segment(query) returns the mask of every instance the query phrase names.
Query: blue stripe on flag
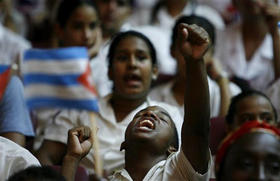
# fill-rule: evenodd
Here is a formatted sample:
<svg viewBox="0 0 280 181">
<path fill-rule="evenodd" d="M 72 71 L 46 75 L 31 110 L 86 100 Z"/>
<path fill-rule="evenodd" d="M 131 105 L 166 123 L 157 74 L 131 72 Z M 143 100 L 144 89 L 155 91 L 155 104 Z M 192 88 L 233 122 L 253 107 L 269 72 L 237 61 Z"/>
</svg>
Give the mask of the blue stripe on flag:
<svg viewBox="0 0 280 181">
<path fill-rule="evenodd" d="M 61 75 L 43 74 L 26 74 L 22 77 L 24 77 L 24 85 L 27 86 L 31 84 L 43 84 L 54 85 L 65 86 L 65 85 L 69 86 L 76 85 L 80 85 L 80 84 L 77 80 L 80 75 L 81 77 L 81 74 L 67 74 Z"/>
<path fill-rule="evenodd" d="M 48 60 L 52 61 L 65 60 L 73 60 L 88 59 L 88 53 L 86 48 L 84 47 L 69 47 L 69 48 L 49 49 L 32 49 L 25 51 L 23 58 L 24 58 L 24 61 L 34 60 L 35 59 L 38 61 L 44 61 Z"/>
<path fill-rule="evenodd" d="M 30 109 L 48 107 L 59 107 L 63 108 L 76 109 L 93 111 L 98 112 L 98 103 L 97 99 L 89 100 L 76 100 L 62 99 L 50 97 L 46 98 L 37 97 L 33 97 L 35 98 L 27 99 L 27 105 Z"/>
<path fill-rule="evenodd" d="M 6 71 L 10 66 L 11 65 L 0 65 L 0 73 L 2 73 Z"/>
</svg>

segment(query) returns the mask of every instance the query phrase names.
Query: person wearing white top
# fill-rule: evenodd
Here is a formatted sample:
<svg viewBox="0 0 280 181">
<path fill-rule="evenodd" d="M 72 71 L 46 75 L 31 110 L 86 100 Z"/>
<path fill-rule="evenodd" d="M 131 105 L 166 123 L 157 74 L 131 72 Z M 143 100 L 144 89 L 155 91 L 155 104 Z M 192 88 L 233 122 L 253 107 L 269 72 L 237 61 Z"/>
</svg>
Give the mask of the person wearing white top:
<svg viewBox="0 0 280 181">
<path fill-rule="evenodd" d="M 163 84 L 153 88 L 149 95 L 150 95 L 151 99 L 164 102 L 177 107 L 180 109 L 182 115 L 184 115 L 184 91 L 186 87 L 182 82 L 185 82 L 186 78 L 186 73 L 184 68 L 185 64 L 184 58 L 180 55 L 177 47 L 176 46 L 176 41 L 178 41 L 177 28 L 180 23 L 196 24 L 204 28 L 208 33 L 211 39 L 211 47 L 208 51 L 205 57 L 205 61 L 209 76 L 212 77 L 208 79 L 210 98 L 210 117 L 225 116 L 227 111 L 228 106 L 230 101 L 230 97 L 240 92 L 239 88 L 231 83 L 229 81 L 223 74 L 221 69 L 217 66 L 217 61 L 212 59 L 212 51 L 214 50 L 215 34 L 215 30 L 212 24 L 206 19 L 199 16 L 193 15 L 191 16 L 182 16 L 178 18 L 174 26 L 171 38 L 172 40 L 170 51 L 172 55 L 177 63 L 177 74 L 171 82 Z"/>
<path fill-rule="evenodd" d="M 110 102 L 112 98 L 112 94 L 107 96 L 99 100 L 99 111 L 96 115 L 96 118 L 98 130 L 97 136 L 98 136 L 100 146 L 99 151 L 100 156 L 103 160 L 104 168 L 108 174 L 112 174 L 115 171 L 120 169 L 124 167 L 124 153 L 120 151 L 120 145 L 124 139 L 124 134 L 127 126 L 133 118 L 137 112 L 149 106 L 153 106 L 157 105 L 162 107 L 167 110 L 170 115 L 173 115 L 173 119 L 175 123 L 177 130 L 181 130 L 182 122 L 183 118 L 177 108 L 161 102 L 153 101 L 148 99 L 141 105 L 136 108 L 132 111 L 122 120 L 120 122 L 116 120 L 115 114 Z M 90 126 L 91 122 L 88 111 L 67 110 L 63 110 L 57 115 L 51 124 L 46 126 L 44 140 L 59 142 L 67 145 L 67 134 L 68 130 L 74 127 L 81 126 Z M 89 154 L 81 161 L 81 165 L 85 167 L 91 175 L 93 173 L 94 163 L 93 157 L 94 151 Z M 177 133 L 180 135 L 180 132 Z"/>
<path fill-rule="evenodd" d="M 30 48 L 31 46 L 31 44 L 25 39 L 19 35 L 13 32 L 5 27 L 0 23 L 0 56 L 1 54 L 0 64 L 9 65 L 16 64 L 19 66 L 21 66 L 21 57 L 24 51 Z"/>
<path fill-rule="evenodd" d="M 199 4 L 193 1 L 187 0 L 188 1 L 182 0 L 166 0 L 159 8 L 157 12 L 155 12 L 154 17 L 153 24 L 168 32 L 170 32 L 172 29 L 177 18 L 182 15 L 194 15 L 201 16 L 205 18 L 211 22 L 217 29 L 224 29 L 224 23 L 222 18 L 217 11 L 208 6 Z"/>
<path fill-rule="evenodd" d="M 118 172 L 116 172 L 110 180 L 115 181 L 138 181 L 142 180 L 147 181 L 166 181 L 175 180 L 198 181 L 208 181 L 210 175 L 211 155 L 209 149 L 209 121 L 210 115 L 208 86 L 205 66 L 203 62 L 203 57 L 209 45 L 210 40 L 206 31 L 195 25 L 181 24 L 178 30 L 180 33 L 180 41 L 177 46 L 180 50 L 182 56 L 187 57 L 186 62 L 187 82 L 186 80 L 187 88 L 185 94 L 185 107 L 189 107 L 185 115 L 182 130 L 182 143 L 180 149 L 176 143 L 176 135 L 175 126 L 170 115 L 163 108 L 156 106 L 151 106 L 138 112 L 128 126 L 125 133 L 125 139 L 121 146 L 121 150 L 125 150 L 125 168 Z M 63 161 L 63 174 L 68 181 L 73 181 L 78 164 L 80 159 L 88 153 L 94 140 L 90 132 L 90 128 L 84 127 L 79 127 L 73 129 L 68 132 L 68 145 L 66 154 Z M 171 153 L 177 150 L 180 150 L 176 153 Z"/>
<path fill-rule="evenodd" d="M 239 77 L 248 81 L 251 87 L 260 91 L 264 91 L 272 81 L 277 79 L 280 75 L 280 34 L 278 30 L 277 23 L 279 20 L 280 7 L 273 1 L 270 2 L 266 1 L 254 1 L 234 0 L 233 2 L 241 16 L 240 22 L 238 22 L 228 27 L 223 31 L 217 33 L 217 43 L 215 56 L 221 63 L 226 72 L 231 76 Z"/>
<path fill-rule="evenodd" d="M 169 113 L 175 116 L 174 120 L 179 131 L 182 123 L 182 118 L 177 108 L 168 106 L 149 100 L 147 96 L 150 88 L 152 79 L 155 79 L 157 75 L 156 56 L 155 50 L 149 39 L 139 32 L 131 31 L 119 33 L 112 42 L 109 51 L 109 76 L 114 84 L 112 94 L 107 97 L 100 99 L 99 106 L 99 111 L 96 118 L 99 129 L 98 134 L 100 141 L 100 153 L 104 163 L 104 168 L 110 175 L 115 169 L 122 168 L 124 163 L 123 158 L 123 153 L 119 151 L 119 146 L 124 138 L 124 133 L 125 129 L 137 111 L 151 105 L 162 105 L 167 109 Z M 44 164 L 60 164 L 64 155 L 66 150 L 66 145 L 67 131 L 73 127 L 83 125 L 91 125 L 88 112 L 84 111 L 70 110 L 65 110 L 59 112 L 47 126 L 45 133 L 44 141 L 38 152 L 38 159 Z M 93 174 L 93 158 L 90 154 L 82 163 L 86 166 L 91 174 Z"/>
<path fill-rule="evenodd" d="M 11 175 L 16 172 L 26 168 L 33 165 L 36 166 L 40 166 L 39 162 L 29 151 L 15 143 L 1 136 L 0 137 L 0 177 L 0 181 L 4 181 Z"/>
</svg>

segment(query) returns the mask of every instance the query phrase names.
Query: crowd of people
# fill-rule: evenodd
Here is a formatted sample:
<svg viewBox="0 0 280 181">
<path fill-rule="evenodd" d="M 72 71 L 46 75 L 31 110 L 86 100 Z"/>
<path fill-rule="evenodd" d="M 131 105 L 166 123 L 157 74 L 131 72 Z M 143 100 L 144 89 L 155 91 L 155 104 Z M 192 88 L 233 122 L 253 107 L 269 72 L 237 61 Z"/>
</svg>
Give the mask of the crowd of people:
<svg viewBox="0 0 280 181">
<path fill-rule="evenodd" d="M 280 128 L 279 124 L 280 104 L 280 2 L 276 0 L 110 0 L 37 0 L 17 1 L 2 0 L 0 4 L 0 52 L 1 56 L 0 65 L 11 66 L 9 79 L 0 102 L 0 181 L 22 181 L 33 180 L 72 181 L 77 180 L 78 170 L 83 170 L 88 180 L 139 181 L 171 181 L 175 180 L 206 181 L 280 180 Z M 97 92 L 99 112 L 95 113 L 97 132 L 92 126 L 91 111 L 58 107 L 45 107 L 31 110 L 26 106 L 24 94 L 24 83 L 22 78 L 23 52 L 31 48 L 49 49 L 73 47 L 82 46 L 87 48 L 92 80 Z M 210 136 L 216 133 L 223 133 L 216 142 L 221 143 L 214 148 L 210 148 L 210 142 L 218 138 Z M 217 127 L 210 125 L 217 119 L 222 120 Z M 97 141 L 100 147 L 93 147 Z"/>
</svg>

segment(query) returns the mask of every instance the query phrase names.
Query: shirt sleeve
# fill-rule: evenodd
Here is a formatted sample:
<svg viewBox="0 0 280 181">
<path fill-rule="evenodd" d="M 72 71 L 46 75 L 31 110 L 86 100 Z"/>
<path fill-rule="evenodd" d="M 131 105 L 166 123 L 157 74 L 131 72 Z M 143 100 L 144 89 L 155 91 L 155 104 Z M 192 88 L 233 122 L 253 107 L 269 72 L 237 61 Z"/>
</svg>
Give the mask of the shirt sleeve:
<svg viewBox="0 0 280 181">
<path fill-rule="evenodd" d="M 30 118 L 30 115 L 25 103 L 24 96 L 24 92 L 22 83 L 16 76 L 12 77 L 6 89 L 2 99 L 0 103 L 0 133 L 13 132 L 17 132 L 22 134 L 26 136 L 34 136 L 34 132 L 32 122 Z"/>
<path fill-rule="evenodd" d="M 211 168 L 212 160 L 210 152 L 210 150 L 209 149 L 210 160 L 209 158 L 208 168 L 207 172 L 202 174 L 197 172 L 192 166 L 188 159 L 187 158 L 184 154 L 182 150 L 180 149 L 181 150 L 170 157 L 169 157 L 167 161 L 170 163 L 168 163 L 169 167 L 168 170 L 170 170 L 169 173 L 173 173 L 173 177 L 175 176 L 177 181 L 178 180 L 195 181 L 208 181 L 210 177 Z"/>
</svg>

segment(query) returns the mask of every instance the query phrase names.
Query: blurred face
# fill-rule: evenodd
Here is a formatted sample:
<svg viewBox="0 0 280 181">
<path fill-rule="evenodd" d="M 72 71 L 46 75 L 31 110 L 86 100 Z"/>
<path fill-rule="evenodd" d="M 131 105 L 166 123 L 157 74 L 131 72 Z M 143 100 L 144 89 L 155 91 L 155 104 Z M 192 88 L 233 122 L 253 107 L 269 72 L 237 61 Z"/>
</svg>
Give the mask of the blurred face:
<svg viewBox="0 0 280 181">
<path fill-rule="evenodd" d="M 96 0 L 97 7 L 99 12 L 99 16 L 101 20 L 102 29 L 105 31 L 114 33 L 119 31 L 119 30 L 123 23 L 130 14 L 131 9 L 131 5 L 129 4 L 129 0 Z"/>
<path fill-rule="evenodd" d="M 173 126 L 172 121 L 169 114 L 162 108 L 157 106 L 151 106 L 137 113 L 131 122 L 128 126 L 126 132 L 126 142 L 143 141 L 153 142 L 151 143 L 158 148 L 163 152 L 165 152 L 168 146 L 173 135 Z"/>
<path fill-rule="evenodd" d="M 245 98 L 237 103 L 236 108 L 236 113 L 234 117 L 234 120 L 233 125 L 231 129 L 234 129 L 238 127 L 242 124 L 247 121 L 255 121 L 253 120 L 265 121 L 271 124 L 276 124 L 276 119 L 275 121 L 273 109 L 269 101 L 264 97 L 256 95 L 254 95 Z"/>
<path fill-rule="evenodd" d="M 73 12 L 66 24 L 65 27 L 62 27 L 60 33 L 60 39 L 62 42 L 63 46 L 86 46 L 87 48 L 91 48 L 95 43 L 97 36 L 97 30 L 98 32 L 97 23 L 97 13 L 93 7 L 87 5 L 83 5 L 74 10 Z"/>
<path fill-rule="evenodd" d="M 133 36 L 127 36 L 119 42 L 117 46 L 114 51 L 114 55 L 113 59 L 112 66 L 109 71 L 109 76 L 114 83 L 114 94 L 125 98 L 129 98 L 136 99 L 146 97 L 150 88 L 151 83 L 153 75 L 157 74 L 157 70 L 156 67 L 153 67 L 151 58 L 150 51 L 146 43 L 141 39 L 137 37 Z"/>
<path fill-rule="evenodd" d="M 232 181 L 280 181 L 280 144 L 279 139 L 274 136 L 270 134 L 266 133 L 255 132 L 242 136 L 237 142 L 233 144 L 226 156 L 224 164 L 223 172 L 221 180 Z"/>
</svg>

